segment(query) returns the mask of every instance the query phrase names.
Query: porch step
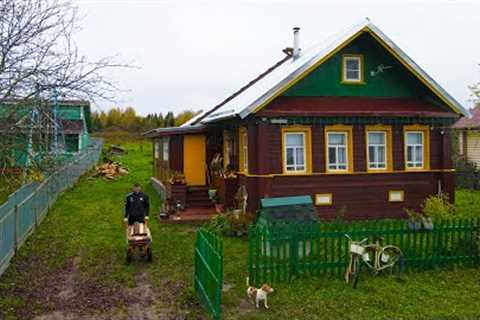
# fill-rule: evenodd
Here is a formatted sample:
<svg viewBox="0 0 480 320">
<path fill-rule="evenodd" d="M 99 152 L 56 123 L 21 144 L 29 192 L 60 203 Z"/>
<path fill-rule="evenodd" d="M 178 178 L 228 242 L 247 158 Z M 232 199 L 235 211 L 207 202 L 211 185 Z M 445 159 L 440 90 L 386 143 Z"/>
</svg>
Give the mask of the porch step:
<svg viewBox="0 0 480 320">
<path fill-rule="evenodd" d="M 204 223 L 209 220 L 216 215 L 215 210 L 211 208 L 195 207 L 191 207 L 182 212 L 179 212 L 165 220 L 160 220 L 161 223 L 179 223 L 177 224 L 186 223 Z"/>
<path fill-rule="evenodd" d="M 208 188 L 206 187 L 190 187 L 187 191 L 186 203 L 186 207 L 189 208 L 214 208 L 214 206 L 208 195 Z"/>
</svg>

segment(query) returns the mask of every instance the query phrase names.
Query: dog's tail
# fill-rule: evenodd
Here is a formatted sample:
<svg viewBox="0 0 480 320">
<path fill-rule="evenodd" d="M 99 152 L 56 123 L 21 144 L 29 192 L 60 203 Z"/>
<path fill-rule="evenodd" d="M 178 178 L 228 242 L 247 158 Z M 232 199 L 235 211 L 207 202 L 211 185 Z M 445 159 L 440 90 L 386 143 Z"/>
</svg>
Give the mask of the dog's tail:
<svg viewBox="0 0 480 320">
<path fill-rule="evenodd" d="M 250 286 L 249 277 L 248 275 L 246 278 L 246 286 L 249 287 Z"/>
</svg>

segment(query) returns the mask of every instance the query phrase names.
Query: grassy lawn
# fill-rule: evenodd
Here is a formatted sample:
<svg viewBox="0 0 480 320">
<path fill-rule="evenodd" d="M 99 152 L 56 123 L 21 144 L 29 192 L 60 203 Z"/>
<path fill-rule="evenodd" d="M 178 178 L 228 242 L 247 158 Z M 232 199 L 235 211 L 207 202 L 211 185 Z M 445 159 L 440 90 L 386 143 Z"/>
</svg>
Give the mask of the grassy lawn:
<svg viewBox="0 0 480 320">
<path fill-rule="evenodd" d="M 151 223 L 154 261 L 150 265 L 140 260 L 127 266 L 125 262 L 125 238 L 122 220 L 124 194 L 129 192 L 131 184 L 138 181 L 147 186 L 145 191 L 151 195 L 153 214 L 158 211 L 160 203 L 148 183 L 151 172 L 151 146 L 145 142 L 141 148 L 139 144 L 126 144 L 129 153 L 119 159 L 130 168 L 131 174 L 111 182 L 85 175 L 77 185 L 62 196 L 52 208 L 47 217 L 18 253 L 7 272 L 0 279 L 0 319 L 202 319 L 207 317 L 195 299 L 192 288 L 195 227 L 182 225 L 161 225 L 155 218 Z M 245 299 L 245 286 L 247 247 L 246 239 L 225 238 L 225 252 L 224 281 L 229 289 L 223 293 L 223 315 L 225 319 L 429 319 L 437 318 L 452 319 L 470 319 L 480 317 L 480 275 L 478 270 L 461 268 L 406 274 L 399 280 L 388 276 L 372 277 L 364 275 L 358 289 L 354 290 L 344 284 L 342 279 L 334 277 L 299 279 L 290 284 L 275 285 L 276 292 L 269 298 L 270 310 L 255 310 Z M 458 191 L 457 203 L 461 210 L 478 214 L 480 210 L 480 192 Z"/>
</svg>

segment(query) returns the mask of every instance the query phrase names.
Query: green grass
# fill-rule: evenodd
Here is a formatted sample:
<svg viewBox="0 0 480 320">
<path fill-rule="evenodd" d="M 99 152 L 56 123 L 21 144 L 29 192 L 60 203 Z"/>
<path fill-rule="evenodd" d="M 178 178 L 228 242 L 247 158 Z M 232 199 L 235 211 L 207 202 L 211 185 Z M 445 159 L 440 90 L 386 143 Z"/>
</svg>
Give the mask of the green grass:
<svg viewBox="0 0 480 320">
<path fill-rule="evenodd" d="M 130 174 L 112 182 L 84 176 L 77 185 L 58 200 L 40 226 L 19 251 L 8 270 L 0 279 L 0 319 L 27 319 L 56 310 L 62 310 L 68 314 L 89 314 L 91 319 L 98 313 L 110 314 L 113 319 L 125 319 L 134 310 L 133 305 L 139 304 L 153 312 L 152 317 L 199 319 L 207 317 L 194 298 L 192 286 L 195 227 L 182 225 L 162 225 L 152 218 L 153 249 L 154 261 L 150 264 L 140 261 L 125 265 L 125 238 L 122 220 L 124 196 L 134 182 L 141 182 L 152 199 L 152 216 L 159 210 L 160 202 L 148 183 L 152 168 L 150 146 L 146 141 L 141 149 L 138 144 L 125 144 L 129 154 L 118 158 L 130 168 Z M 329 277 L 299 279 L 289 284 L 275 284 L 275 293 L 269 298 L 270 310 L 255 310 L 245 299 L 245 281 L 247 266 L 247 239 L 225 238 L 224 247 L 225 255 L 224 280 L 230 289 L 223 293 L 223 315 L 225 319 L 428 319 L 436 318 L 455 319 L 479 318 L 480 314 L 480 275 L 478 270 L 463 268 L 404 274 L 401 281 L 393 277 L 362 275 L 358 289 L 354 290 L 344 284 L 341 278 Z M 480 192 L 457 191 L 457 205 L 463 211 L 476 213 L 480 212 Z M 68 283 L 74 288 L 74 296 L 65 300 L 58 299 L 59 294 Z M 147 291 L 148 297 L 135 290 L 139 287 Z"/>
</svg>

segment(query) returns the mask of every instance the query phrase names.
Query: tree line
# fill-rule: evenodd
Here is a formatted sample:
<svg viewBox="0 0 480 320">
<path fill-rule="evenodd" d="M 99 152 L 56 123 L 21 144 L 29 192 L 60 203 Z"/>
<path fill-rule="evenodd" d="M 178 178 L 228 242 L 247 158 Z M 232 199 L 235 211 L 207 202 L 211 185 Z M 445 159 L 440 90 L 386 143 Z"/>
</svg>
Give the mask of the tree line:
<svg viewBox="0 0 480 320">
<path fill-rule="evenodd" d="M 165 115 L 161 113 L 152 113 L 145 116 L 138 115 L 133 107 L 128 107 L 124 109 L 120 108 L 113 108 L 106 112 L 104 111 L 96 111 L 91 114 L 92 127 L 92 131 L 108 131 L 119 130 L 140 133 L 154 128 L 179 126 L 186 122 L 199 113 L 191 110 L 185 110 L 175 115 L 173 112 L 167 112 Z"/>
</svg>

